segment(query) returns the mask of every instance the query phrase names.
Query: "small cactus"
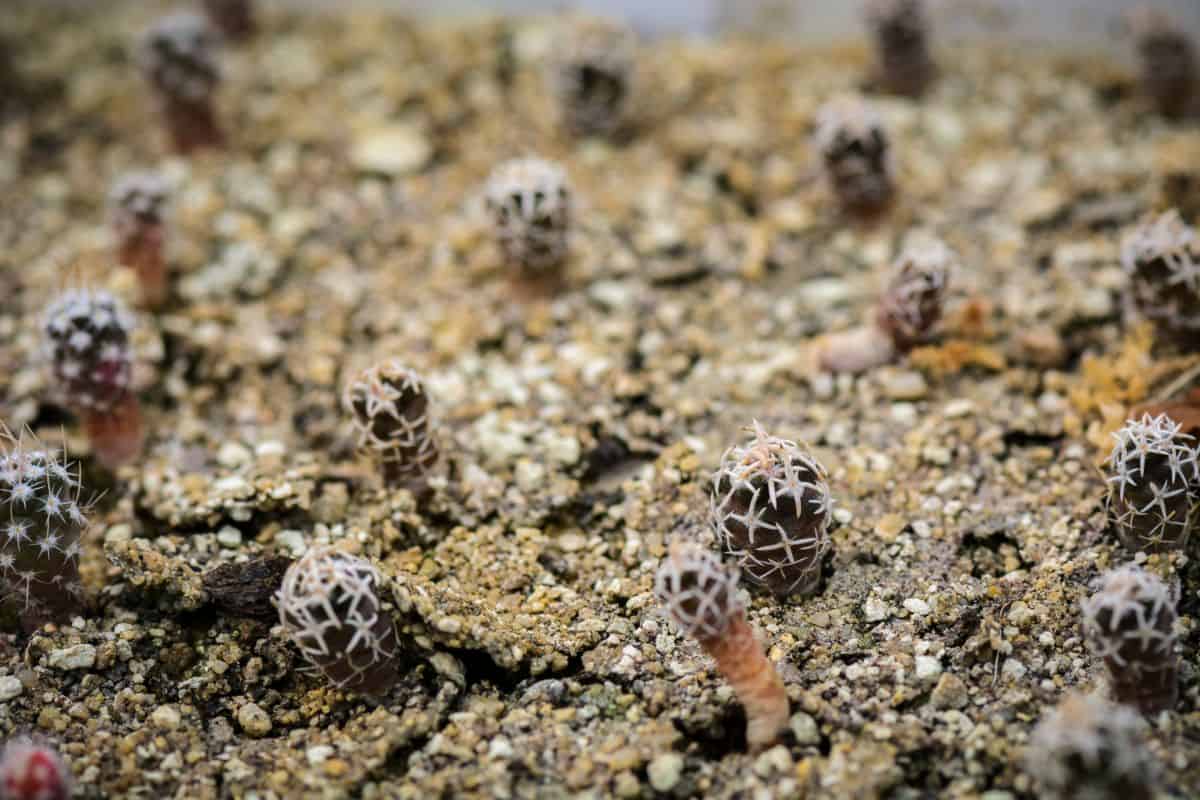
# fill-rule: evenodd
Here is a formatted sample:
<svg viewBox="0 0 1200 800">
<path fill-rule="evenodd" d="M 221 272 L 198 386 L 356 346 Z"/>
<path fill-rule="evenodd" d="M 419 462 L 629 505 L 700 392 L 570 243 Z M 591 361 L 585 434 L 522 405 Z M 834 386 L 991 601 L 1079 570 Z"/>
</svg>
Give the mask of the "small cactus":
<svg viewBox="0 0 1200 800">
<path fill-rule="evenodd" d="M 737 593 L 737 574 L 722 565 L 716 557 L 695 542 L 673 541 L 655 577 L 655 595 L 663 609 L 681 631 L 695 639 L 714 660 L 746 709 L 747 721 L 746 741 L 752 751 L 762 750 L 776 740 L 789 719 L 789 704 L 785 687 L 773 664 L 766 656 L 746 618 L 745 608 Z"/>
<path fill-rule="evenodd" d="M 1175 651 L 1175 600 L 1166 585 L 1155 576 L 1134 565 L 1128 565 L 1103 575 L 1101 588 L 1082 605 L 1083 631 L 1092 649 L 1104 660 L 1110 676 L 1114 697 L 1119 702 L 1136 707 L 1145 713 L 1154 713 L 1174 707 L 1178 693 L 1178 661 Z"/>
<path fill-rule="evenodd" d="M 870 0 L 866 7 L 866 23 L 875 40 L 877 60 L 875 80 L 884 89 L 895 94 L 916 97 L 923 93 L 935 76 L 936 71 L 928 46 L 928 23 L 923 0 Z"/>
<path fill-rule="evenodd" d="M 1158 768 L 1152 756 L 1144 745 L 1145 724 L 1137 713 L 1125 707 L 1114 706 L 1097 696 L 1073 693 L 1045 716 L 1035 728 L 1025 751 L 1025 768 L 1041 789 L 1037 796 L 1043 800 L 1151 800 L 1155 796 Z"/>
<path fill-rule="evenodd" d="M 1129 304 L 1158 327 L 1166 336 L 1178 340 L 1183 347 L 1194 349 L 1200 337 L 1200 237 L 1193 228 L 1183 223 L 1176 211 L 1172 210 L 1155 217 L 1145 220 L 1125 237 L 1122 244 L 1122 265 L 1129 281 L 1127 295 Z"/>
<path fill-rule="evenodd" d="M 819 369 L 835 372 L 862 372 L 891 362 L 921 342 L 933 328 L 941 316 L 951 274 L 957 266 L 956 255 L 938 239 L 911 244 L 904 249 L 892 267 L 892 277 L 877 303 L 871 323 L 830 334 L 818 340 L 816 351 L 816 365 Z"/>
<path fill-rule="evenodd" d="M 824 166 L 826 178 L 843 210 L 854 215 L 871 216 L 883 211 L 893 198 L 893 171 L 890 141 L 878 113 L 862 98 L 851 94 L 830 100 L 817 111 L 815 143 Z"/>
<path fill-rule="evenodd" d="M 140 50 L 140 59 L 143 72 L 157 94 L 174 147 L 178 152 L 186 154 L 201 148 L 222 146 L 224 139 L 213 108 L 212 98 L 221 77 L 217 57 L 221 38 L 202 15 L 190 12 L 176 12 L 161 18 L 143 35 Z"/>
<path fill-rule="evenodd" d="M 71 289 L 62 293 L 48 306 L 43 319 L 43 336 L 51 371 L 66 404 L 80 413 L 97 458 L 110 468 L 126 463 L 141 451 L 144 435 L 140 405 L 132 389 L 132 357 L 129 342 L 132 320 L 119 300 L 103 290 Z"/>
<path fill-rule="evenodd" d="M 733 557 L 747 577 L 781 597 L 795 593 L 812 594 L 820 588 L 822 560 L 832 544 L 829 535 L 833 503 L 822 466 L 793 442 L 768 435 L 757 421 L 753 425 L 754 439 L 746 445 L 727 449 L 711 482 L 710 522 L 723 549 Z"/>
<path fill-rule="evenodd" d="M 876 325 L 888 334 L 898 352 L 906 352 L 922 341 L 940 318 L 955 259 L 951 250 L 939 240 L 906 247 L 892 267 L 893 276 L 877 306 Z"/>
<path fill-rule="evenodd" d="M 555 43 L 555 50 L 551 58 L 549 82 L 558 102 L 563 124 L 571 133 L 582 136 L 611 136 L 629 124 L 635 87 L 637 39 L 633 31 L 623 24 L 603 19 L 572 17 L 565 21 Z"/>
<path fill-rule="evenodd" d="M 1169 118 L 1180 118 L 1196 111 L 1200 101 L 1200 58 L 1197 54 L 1195 45 L 1185 30 L 1169 17 L 1157 9 L 1142 7 L 1131 13 L 1129 21 L 1140 63 L 1142 87 L 1162 115 Z"/>
<path fill-rule="evenodd" d="M 255 33 L 256 27 L 253 0 L 203 0 L 204 9 L 212 25 L 228 40 L 235 41 L 247 39 Z"/>
<path fill-rule="evenodd" d="M 79 610 L 81 590 L 77 566 L 81 535 L 86 528 L 90 499 L 84 499 L 78 468 L 66 461 L 64 456 L 33 439 L 18 439 L 6 434 L 5 450 L 0 457 L 0 597 L 18 606 L 24 628 L 33 630 L 45 622 L 62 618 Z"/>
<path fill-rule="evenodd" d="M 146 171 L 125 173 L 114 184 L 110 192 L 110 200 L 113 222 L 117 237 L 118 259 L 121 264 L 134 270 L 139 277 L 143 303 L 149 307 L 158 307 L 165 301 L 169 290 L 167 268 L 164 252 L 166 233 L 165 214 L 170 192 L 169 184 L 160 173 Z"/>
<path fill-rule="evenodd" d="M 1116 442 L 1106 462 L 1108 493 L 1106 502 L 1108 515 L 1126 547 L 1131 550 L 1163 551 L 1183 548 L 1200 518 L 1200 453 L 1193 438 L 1181 432 L 1180 426 L 1164 414 L 1154 417 L 1144 414 L 1140 420 L 1130 420 L 1114 436 Z"/>
<path fill-rule="evenodd" d="M 70 771 L 53 748 L 26 738 L 19 738 L 8 741 L 0 755 L 0 799 L 5 800 L 69 800 L 73 790 L 73 780 Z"/>
<path fill-rule="evenodd" d="M 429 409 L 429 399 L 420 376 L 397 360 L 391 359 L 363 371 L 344 389 L 343 402 L 359 434 L 360 447 L 370 452 L 382 465 L 384 481 L 388 486 L 423 482 L 438 461 L 439 452 L 433 431 Z"/>
<path fill-rule="evenodd" d="M 507 260 L 527 274 L 543 273 L 560 268 L 567 255 L 569 226 L 571 217 L 571 195 L 565 172 L 558 164 L 533 157 L 510 160 L 501 164 L 491 174 L 485 188 L 485 202 L 493 222 L 497 241 Z"/>
<path fill-rule="evenodd" d="M 381 695 L 399 679 L 399 650 L 393 621 L 383 608 L 378 594 L 379 574 L 367 560 L 327 547 L 314 547 L 288 569 L 276 598 L 281 624 L 305 658 L 339 688 L 370 695 Z"/>
</svg>

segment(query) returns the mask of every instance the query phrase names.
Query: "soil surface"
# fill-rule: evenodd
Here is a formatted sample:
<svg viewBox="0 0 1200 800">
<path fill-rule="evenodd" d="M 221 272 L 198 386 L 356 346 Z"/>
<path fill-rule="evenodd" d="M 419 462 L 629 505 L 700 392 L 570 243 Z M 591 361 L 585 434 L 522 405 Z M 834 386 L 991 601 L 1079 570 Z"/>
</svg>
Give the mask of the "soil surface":
<svg viewBox="0 0 1200 800">
<path fill-rule="evenodd" d="M 1105 673 L 1080 636 L 1079 604 L 1101 571 L 1131 560 L 1104 521 L 1102 460 L 1131 406 L 1182 398 L 1197 357 L 1173 350 L 1123 311 L 1119 236 L 1146 213 L 1177 205 L 1191 223 L 1200 209 L 1200 127 L 1159 120 L 1120 69 L 1036 51 L 939 50 L 940 80 L 920 102 L 872 95 L 895 150 L 897 201 L 873 224 L 844 219 L 824 182 L 811 140 L 816 109 L 833 94 L 862 86 L 870 57 L 856 46 L 811 51 L 768 40 L 643 41 L 632 125 L 614 142 L 564 134 L 544 70 L 559 31 L 551 20 L 417 23 L 390 15 L 263 13 L 257 37 L 226 49 L 216 112 L 230 140 L 225 150 L 174 157 L 132 47 L 162 5 L 112 2 L 61 12 L 25 5 L 0 15 L 0 35 L 21 77 L 0 99 L 0 418 L 66 444 L 99 500 L 81 558 L 89 613 L 0 640 L 0 737 L 31 732 L 57 743 L 85 797 L 273 798 L 610 797 L 1030 798 L 1021 755 L 1035 722 L 1070 690 L 1104 691 Z M 708 537 L 709 478 L 724 449 L 747 439 L 750 422 L 806 445 L 829 472 L 837 520 L 822 593 L 785 601 L 746 587 L 749 617 L 786 682 L 794 714 L 779 747 L 748 755 L 742 709 L 709 658 L 657 611 L 652 577 L 672 535 Z M 112 474 L 95 463 L 81 425 L 53 397 L 39 346 L 39 313 L 63 285 L 100 285 L 137 304 L 136 277 L 116 265 L 106 193 L 123 171 L 159 167 L 175 186 L 168 247 L 174 294 L 164 310 L 137 314 L 138 383 L 150 435 L 144 457 Z M 368 699 L 332 688 L 286 639 L 270 600 L 285 566 L 311 545 L 332 543 L 375 562 L 405 650 L 402 679 L 385 697 Z M 858 376 L 817 373 L 809 356 L 814 337 L 867 319 L 900 247 L 916 234 L 940 236 L 960 256 L 945 316 L 929 341 L 892 364 Z M 570 259 L 556 293 L 512 280 L 483 213 L 479 189 L 498 161 L 532 153 L 564 164 L 575 200 Z M 339 393 L 358 370 L 396 356 L 425 376 L 444 457 L 427 496 L 383 488 L 376 466 L 360 456 Z M 1181 699 L 1147 726 L 1168 797 L 1200 793 L 1200 569 L 1183 553 L 1138 558 L 1180 588 Z"/>
</svg>

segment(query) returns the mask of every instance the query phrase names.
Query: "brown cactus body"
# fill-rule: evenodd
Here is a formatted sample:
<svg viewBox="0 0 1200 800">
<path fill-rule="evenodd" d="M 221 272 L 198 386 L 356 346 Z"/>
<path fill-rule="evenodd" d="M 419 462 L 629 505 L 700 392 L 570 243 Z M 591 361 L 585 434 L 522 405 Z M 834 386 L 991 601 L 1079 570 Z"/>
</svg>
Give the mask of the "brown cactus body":
<svg viewBox="0 0 1200 800">
<path fill-rule="evenodd" d="M 629 124 L 635 86 L 636 56 L 636 37 L 628 27 L 608 20 L 571 17 L 563 21 L 551 59 L 549 83 L 558 100 L 562 123 L 571 133 L 582 136 L 605 136 L 614 134 Z"/>
<path fill-rule="evenodd" d="M 155 172 L 136 172 L 124 175 L 115 183 L 110 194 L 113 222 L 117 237 L 117 253 L 120 264 L 134 270 L 138 276 L 144 305 L 153 308 L 161 307 L 169 292 L 168 271 L 164 253 L 166 236 L 165 211 L 169 191 L 166 181 Z"/>
<path fill-rule="evenodd" d="M 822 466 L 793 442 L 768 435 L 756 421 L 753 428 L 755 437 L 748 445 L 728 449 L 712 479 L 710 520 L 718 540 L 751 581 L 765 586 L 779 596 L 816 593 L 820 586 L 822 559 L 831 546 L 828 532 L 832 519 L 832 502 Z"/>
<path fill-rule="evenodd" d="M 1200 238 L 1195 229 L 1183 223 L 1176 211 L 1172 210 L 1144 221 L 1126 236 L 1122 245 L 1122 265 L 1129 281 L 1127 296 L 1129 303 L 1144 317 L 1154 322 L 1160 333 L 1186 350 L 1200 349 Z"/>
<path fill-rule="evenodd" d="M 77 566 L 80 536 L 86 528 L 90 500 L 82 498 L 82 487 L 77 468 L 67 462 L 63 456 L 34 439 L 17 440 L 10 437 L 4 442 L 5 450 L 0 456 L 0 598 L 16 602 L 24 628 L 32 631 L 48 620 L 61 620 L 79 610 L 81 593 Z"/>
<path fill-rule="evenodd" d="M 764 652 L 745 616 L 745 609 L 737 595 L 737 575 L 723 567 L 715 557 L 695 543 L 674 541 L 656 574 L 655 594 L 664 611 L 683 632 L 694 638 L 714 660 L 744 706 L 747 718 L 746 738 L 751 751 L 760 751 L 775 742 L 789 720 L 789 703 L 785 687 L 777 671 Z"/>
<path fill-rule="evenodd" d="M 1181 432 L 1180 426 L 1165 415 L 1151 418 L 1147 413 L 1139 420 L 1131 420 L 1113 436 L 1116 442 L 1106 462 L 1108 490 L 1106 505 L 1108 516 L 1125 546 L 1132 551 L 1143 550 L 1157 552 L 1184 548 L 1195 527 L 1200 521 L 1200 454 L 1193 438 Z"/>
<path fill-rule="evenodd" d="M 44 341 L 50 367 L 64 401 L 81 416 L 98 460 L 110 468 L 127 462 L 141 451 L 144 435 L 140 405 L 132 390 L 132 357 L 129 342 L 132 321 L 122 304 L 108 292 L 74 288 L 63 293 L 47 308 L 43 322 Z"/>
<path fill-rule="evenodd" d="M 894 193 L 892 160 L 890 142 L 880 118 L 861 97 L 843 96 L 828 102 L 818 111 L 815 143 L 824 165 L 826 178 L 843 210 L 856 216 L 873 216 L 885 210 L 890 204 Z"/>
<path fill-rule="evenodd" d="M 277 597 L 280 622 L 304 656 L 338 687 L 371 695 L 382 694 L 398 680 L 399 648 L 393 621 L 383 609 L 378 593 L 379 575 L 373 566 L 363 559 L 324 546 L 312 549 L 288 569 Z"/>
<path fill-rule="evenodd" d="M 1101 588 L 1083 604 L 1083 630 L 1092 648 L 1104 661 L 1109 673 L 1115 700 L 1148 713 L 1172 709 L 1178 697 L 1178 659 L 1175 653 L 1175 601 L 1167 587 L 1158 578 L 1136 566 L 1130 565 L 1107 573 L 1102 580 Z"/>
<path fill-rule="evenodd" d="M 508 261 L 527 277 L 558 271 L 566 259 L 571 218 L 571 195 L 565 172 L 559 164 L 531 157 L 511 160 L 501 164 L 492 173 L 485 188 L 485 202 L 492 219 L 496 240 Z"/>
<path fill-rule="evenodd" d="M 232 41 L 243 40 L 252 37 L 256 30 L 253 0 L 203 0 L 204 9 L 213 25 L 226 38 Z"/>
<path fill-rule="evenodd" d="M 419 375 L 394 359 L 367 369 L 346 387 L 343 400 L 359 433 L 360 446 L 380 462 L 386 485 L 400 485 L 423 482 L 438 461 L 439 454 L 431 423 L 428 396 Z"/>
<path fill-rule="evenodd" d="M 1145 725 L 1135 711 L 1119 706 L 1114 706 L 1094 695 L 1071 694 L 1041 720 L 1035 728 L 1025 752 L 1026 769 L 1038 784 L 1040 800 L 1151 800 L 1156 794 L 1157 766 L 1145 746 Z"/>
<path fill-rule="evenodd" d="M 1157 9 L 1141 8 L 1133 13 L 1130 22 L 1141 67 L 1141 81 L 1144 90 L 1161 115 L 1170 118 L 1180 118 L 1196 112 L 1200 101 L 1200 58 L 1197 54 L 1195 45 L 1187 33 L 1178 24 Z"/>
<path fill-rule="evenodd" d="M 893 267 L 893 275 L 877 306 L 876 325 L 889 335 L 897 352 L 907 352 L 924 339 L 941 317 L 953 260 L 953 253 L 941 241 L 933 241 L 917 246 L 910 246 L 903 251 Z"/>
<path fill-rule="evenodd" d="M 936 76 L 936 69 L 928 47 L 928 22 L 922 0 L 873 0 L 866 6 L 866 22 L 875 39 L 877 61 L 875 79 L 885 90 L 896 94 L 915 97 L 923 93 Z"/>
<path fill-rule="evenodd" d="M 214 111 L 212 98 L 220 79 L 217 57 L 220 37 L 203 16 L 189 12 L 177 12 L 162 18 L 151 27 L 143 37 L 140 56 L 144 73 L 156 92 L 175 149 L 184 155 L 202 148 L 215 148 L 223 145 L 225 140 Z"/>
</svg>

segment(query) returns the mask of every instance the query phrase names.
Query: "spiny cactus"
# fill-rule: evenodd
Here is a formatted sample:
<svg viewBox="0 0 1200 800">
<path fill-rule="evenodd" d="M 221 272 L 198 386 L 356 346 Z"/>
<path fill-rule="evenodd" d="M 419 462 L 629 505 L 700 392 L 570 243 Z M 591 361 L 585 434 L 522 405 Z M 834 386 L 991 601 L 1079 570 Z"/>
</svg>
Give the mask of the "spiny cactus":
<svg viewBox="0 0 1200 800">
<path fill-rule="evenodd" d="M 1177 211 L 1173 210 L 1145 220 L 1125 237 L 1122 244 L 1122 265 L 1129 282 L 1127 295 L 1131 305 L 1143 316 L 1153 321 L 1162 333 L 1176 340 L 1186 349 L 1196 349 L 1200 340 L 1200 237 L 1193 228 L 1183 223 Z"/>
<path fill-rule="evenodd" d="M 487 182 L 485 190 L 485 202 L 493 222 L 496 239 L 508 261 L 527 273 L 540 273 L 559 268 L 566 258 L 571 214 L 571 195 L 565 171 L 560 165 L 538 158 L 529 157 L 506 161 L 495 168 Z"/>
<path fill-rule="evenodd" d="M 132 389 L 132 357 L 129 341 L 132 320 L 120 301 L 105 290 L 71 289 L 62 293 L 47 307 L 43 319 L 43 338 L 49 364 L 64 403 L 81 414 L 97 459 L 110 468 L 127 462 L 140 452 L 144 437 L 140 405 Z"/>
<path fill-rule="evenodd" d="M 359 445 L 381 463 L 385 484 L 394 485 L 423 481 L 437 464 L 439 453 L 429 409 L 429 399 L 420 376 L 396 359 L 390 359 L 365 370 L 346 386 L 342 400 L 359 434 Z"/>
<path fill-rule="evenodd" d="M 891 201 L 893 194 L 893 171 L 890 141 L 879 115 L 862 97 L 845 94 L 828 102 L 817 111 L 815 144 L 824 165 L 826 178 L 843 210 L 853 214 L 870 216 L 882 211 Z"/>
<path fill-rule="evenodd" d="M 558 30 L 549 67 L 549 82 L 558 102 L 563 124 L 572 133 L 584 136 L 605 136 L 614 134 L 629 123 L 635 89 L 637 40 L 633 31 L 623 24 L 608 20 L 572 17 L 565 20 Z"/>
<path fill-rule="evenodd" d="M 226 38 L 234 41 L 246 39 L 253 35 L 256 29 L 254 14 L 254 4 L 252 0 L 203 0 L 204 8 L 212 24 Z"/>
<path fill-rule="evenodd" d="M 1155 795 L 1158 769 L 1153 757 L 1144 746 L 1145 725 L 1138 714 L 1124 707 L 1114 706 L 1097 696 L 1072 693 L 1038 723 L 1025 750 L 1025 768 L 1041 789 L 1038 796 L 1042 800 L 1151 800 Z"/>
<path fill-rule="evenodd" d="M 1129 20 L 1141 66 L 1141 80 L 1144 90 L 1161 114 L 1169 118 L 1179 118 L 1195 112 L 1200 101 L 1200 57 L 1190 36 L 1179 24 L 1157 9 L 1142 7 L 1131 13 Z"/>
<path fill-rule="evenodd" d="M 716 557 L 695 543 L 675 540 L 655 576 L 655 595 L 665 612 L 682 631 L 696 640 L 713 659 L 745 707 L 747 719 L 746 741 L 753 752 L 773 744 L 789 719 L 789 703 L 783 682 L 771 661 L 766 656 L 746 618 L 744 606 L 738 596 L 736 573 L 725 568 Z"/>
<path fill-rule="evenodd" d="M 878 327 L 888 334 L 897 352 L 907 352 L 920 342 L 940 319 L 955 257 L 952 251 L 942 242 L 934 240 L 910 246 L 904 249 L 892 268 L 892 277 L 877 306 L 876 320 Z"/>
<path fill-rule="evenodd" d="M 124 174 L 115 182 L 110 192 L 111 213 L 117 237 L 118 259 L 121 264 L 134 270 L 138 274 L 144 305 L 158 308 L 165 300 L 168 293 L 168 275 L 164 252 L 166 232 L 165 219 L 166 206 L 170 195 L 170 184 L 159 172 L 137 171 Z"/>
<path fill-rule="evenodd" d="M 217 147 L 223 144 L 224 138 L 214 112 L 212 98 L 220 79 L 218 60 L 220 36 L 202 15 L 190 12 L 176 12 L 161 18 L 143 35 L 139 54 L 143 72 L 157 94 L 176 151 L 186 154 L 203 147 Z"/>
<path fill-rule="evenodd" d="M 795 593 L 812 594 L 820 588 L 822 559 L 831 546 L 829 534 L 833 504 L 823 467 L 792 441 L 770 436 L 756 420 L 752 429 L 755 437 L 748 444 L 727 449 L 711 482 L 710 520 L 718 540 L 750 580 L 766 587 L 780 597 Z"/>
<path fill-rule="evenodd" d="M 1195 440 L 1181 431 L 1180 426 L 1164 414 L 1154 417 L 1144 414 L 1140 420 L 1129 420 L 1114 436 L 1116 442 L 1106 462 L 1108 492 L 1106 505 L 1109 518 L 1126 547 L 1131 550 L 1160 551 L 1183 548 L 1200 518 L 1200 455 Z"/>
<path fill-rule="evenodd" d="M 1150 714 L 1175 706 L 1178 690 L 1175 624 L 1176 619 L 1175 600 L 1167 586 L 1155 576 L 1134 565 L 1129 565 L 1109 572 L 1103 577 L 1100 589 L 1082 604 L 1083 631 L 1094 652 L 1103 659 L 1109 672 L 1115 699 Z"/>
<path fill-rule="evenodd" d="M 957 267 L 956 255 L 938 239 L 912 243 L 904 249 L 892 267 L 892 277 L 876 305 L 873 317 L 869 324 L 825 335 L 819 339 L 815 348 L 816 366 L 820 369 L 835 372 L 861 372 L 889 363 L 921 342 L 940 319 L 951 273 Z"/>
<path fill-rule="evenodd" d="M 0 441 L 4 449 L 0 459 L 0 597 L 17 606 L 24 626 L 31 630 L 48 621 L 61 618 L 79 610 L 81 593 L 77 565 L 81 536 L 86 527 L 91 498 L 84 498 L 78 467 L 66 461 L 63 454 L 28 436 L 18 439 L 6 433 Z"/>
<path fill-rule="evenodd" d="M 73 790 L 73 780 L 70 771 L 55 750 L 47 745 L 22 737 L 8 741 L 0 755 L 0 799 L 5 800 L 69 800 Z"/>
<path fill-rule="evenodd" d="M 305 657 L 339 688 L 371 695 L 383 694 L 398 679 L 399 650 L 393 620 L 383 609 L 378 593 L 379 574 L 367 560 L 327 547 L 314 547 L 288 569 L 276 599 L 281 624 Z"/>
<path fill-rule="evenodd" d="M 875 40 L 877 61 L 875 80 L 887 91 L 897 94 L 916 97 L 922 93 L 933 79 L 936 71 L 928 46 L 928 23 L 923 0 L 869 0 L 865 10 L 867 24 Z"/>
</svg>

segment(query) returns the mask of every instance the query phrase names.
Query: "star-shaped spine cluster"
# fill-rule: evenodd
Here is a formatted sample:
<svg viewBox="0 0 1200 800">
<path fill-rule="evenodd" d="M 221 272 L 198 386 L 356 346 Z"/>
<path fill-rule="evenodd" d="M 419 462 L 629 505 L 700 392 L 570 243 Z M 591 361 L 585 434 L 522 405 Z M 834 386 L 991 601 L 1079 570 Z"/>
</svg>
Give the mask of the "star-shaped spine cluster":
<svg viewBox="0 0 1200 800">
<path fill-rule="evenodd" d="M 383 609 L 378 593 L 379 575 L 374 566 L 364 559 L 327 547 L 317 547 L 310 550 L 288 569 L 276 598 L 281 624 L 305 658 L 338 687 L 368 694 L 381 694 L 398 679 L 397 665 L 399 650 L 393 620 Z"/>
<path fill-rule="evenodd" d="M 578 135 L 612 135 L 630 122 L 632 103 L 635 94 L 637 37 L 627 25 L 600 18 L 581 18 L 572 15 L 565 20 L 558 34 L 549 64 L 549 84 L 558 101 L 562 121 L 567 130 Z"/>
<path fill-rule="evenodd" d="M 1082 604 L 1083 632 L 1092 649 L 1107 665 L 1115 699 L 1149 713 L 1173 707 L 1177 696 L 1177 673 L 1178 661 L 1175 651 L 1176 635 L 1174 629 L 1176 620 L 1175 599 L 1166 585 L 1157 577 L 1135 565 L 1129 565 L 1109 572 L 1103 577 L 1100 589 Z"/>
<path fill-rule="evenodd" d="M 438 461 L 439 452 L 433 431 L 428 396 L 420 376 L 397 360 L 392 359 L 376 365 L 360 373 L 345 389 L 343 401 L 359 434 L 360 447 L 372 454 L 382 465 L 385 482 L 392 484 L 425 479 Z"/>
<path fill-rule="evenodd" d="M 1070 695 L 1040 720 L 1033 732 L 1025 752 L 1025 767 L 1041 790 L 1038 796 L 1044 800 L 1078 800 L 1082 798 L 1101 800 L 1151 800 L 1157 780 L 1157 765 L 1144 744 L 1145 726 L 1139 715 L 1129 708 L 1111 705 L 1101 697 L 1076 693 Z"/>
<path fill-rule="evenodd" d="M 658 601 L 672 621 L 686 634 L 700 641 L 710 640 L 720 636 L 727 630 L 734 618 L 744 614 L 744 607 L 737 593 L 737 572 L 726 567 L 715 555 L 693 542 L 677 541 L 672 543 L 667 557 L 662 562 L 655 577 L 655 594 Z"/>
<path fill-rule="evenodd" d="M 831 546 L 829 532 L 832 521 L 833 503 L 823 467 L 794 442 L 769 435 L 757 422 L 753 423 L 754 438 L 747 445 L 731 447 L 724 455 L 711 483 L 710 522 L 723 549 L 732 556 L 751 581 L 765 586 L 781 597 L 794 593 L 810 594 L 819 589 L 822 559 Z"/>
<path fill-rule="evenodd" d="M 921 341 L 929 332 L 941 317 L 951 275 L 956 263 L 955 255 L 944 243 L 934 240 L 906 247 L 893 267 L 893 275 L 877 307 L 877 325 L 890 335 L 897 351 L 906 352 Z"/>
<path fill-rule="evenodd" d="M 78 468 L 66 461 L 63 455 L 28 437 L 20 440 L 6 435 L 0 461 L 0 594 L 7 600 L 16 604 L 27 627 L 36 627 L 40 622 L 59 618 L 77 609 L 80 592 L 77 567 L 81 535 L 86 527 L 91 498 L 84 498 Z"/>
<path fill-rule="evenodd" d="M 1114 436 L 1116 442 L 1106 462 L 1108 490 L 1107 503 L 1108 516 L 1127 548 L 1134 550 L 1160 551 L 1184 548 L 1200 516 L 1200 453 L 1193 438 L 1181 432 L 1180 426 L 1164 414 L 1153 418 L 1147 414 L 1139 420 L 1130 420 Z"/>
<path fill-rule="evenodd" d="M 816 120 L 815 145 L 824 165 L 826 179 L 844 210 L 857 214 L 873 214 L 886 207 L 893 196 L 893 168 L 890 141 L 879 115 L 864 99 L 856 95 L 843 95 L 827 102 L 818 111 Z"/>
<path fill-rule="evenodd" d="M 1200 335 L 1200 238 L 1195 229 L 1183 223 L 1177 211 L 1171 210 L 1142 222 L 1125 237 L 1122 244 L 1122 265 L 1128 279 L 1128 298 L 1133 307 L 1169 336 L 1192 342 Z"/>
<path fill-rule="evenodd" d="M 559 267 L 566 258 L 571 217 L 571 193 L 565 170 L 559 164 L 535 157 L 508 160 L 497 166 L 488 179 L 484 192 L 486 207 L 491 217 L 497 242 L 509 262 L 528 272 L 537 273 Z"/>
</svg>

